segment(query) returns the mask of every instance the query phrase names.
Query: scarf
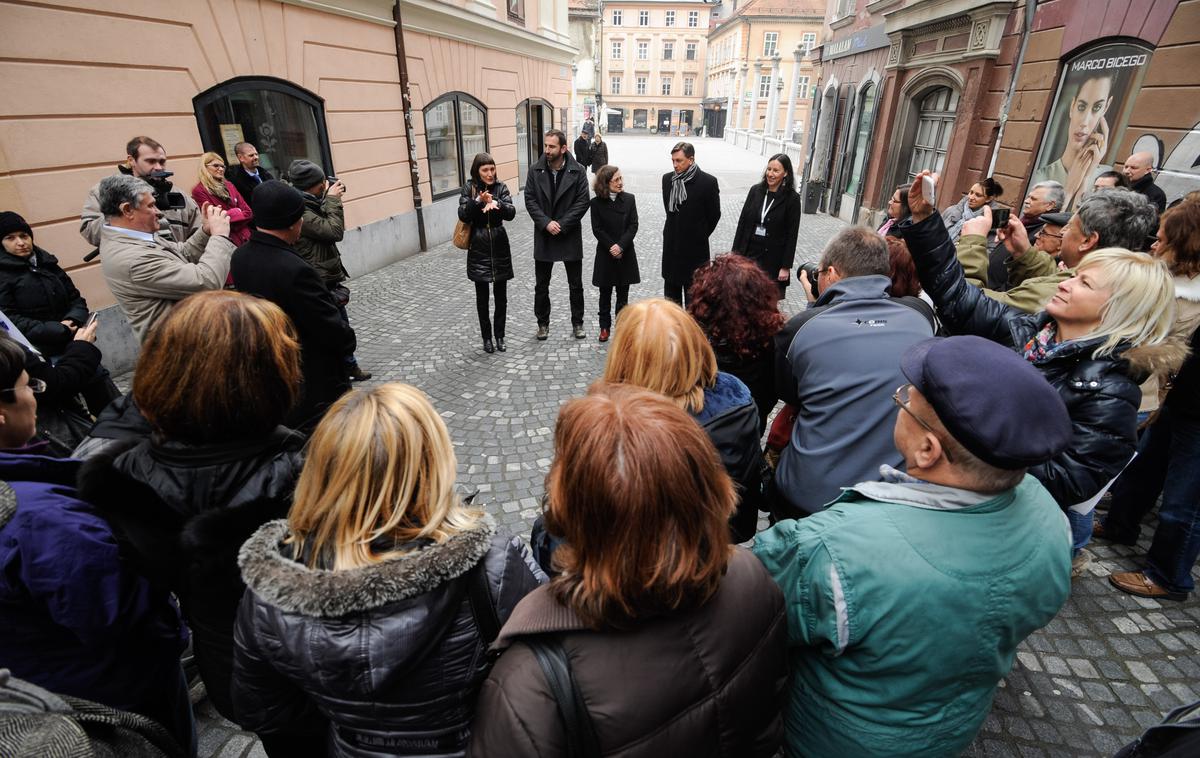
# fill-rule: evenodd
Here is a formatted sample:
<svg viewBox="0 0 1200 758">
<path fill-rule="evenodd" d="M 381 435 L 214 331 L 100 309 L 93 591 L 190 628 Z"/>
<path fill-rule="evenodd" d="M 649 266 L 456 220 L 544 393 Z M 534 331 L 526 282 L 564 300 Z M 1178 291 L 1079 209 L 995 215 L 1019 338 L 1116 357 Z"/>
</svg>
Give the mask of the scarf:
<svg viewBox="0 0 1200 758">
<path fill-rule="evenodd" d="M 676 172 L 672 177 L 672 184 L 668 204 L 668 212 L 677 212 L 682 204 L 687 201 L 688 196 L 685 184 L 692 179 L 699 170 L 698 164 L 693 162 L 691 166 L 681 174 Z"/>
<path fill-rule="evenodd" d="M 964 222 L 982 215 L 984 205 L 973 211 L 967 203 L 967 198 L 964 197 L 959 204 L 962 208 L 962 212 L 958 220 L 952 224 L 946 229 L 952 241 L 957 242 Z"/>
<path fill-rule="evenodd" d="M 1055 321 L 1050 321 L 1023 347 L 1023 357 L 1031 363 L 1036 363 L 1054 354 L 1064 343 L 1057 342 L 1056 325 Z"/>
</svg>

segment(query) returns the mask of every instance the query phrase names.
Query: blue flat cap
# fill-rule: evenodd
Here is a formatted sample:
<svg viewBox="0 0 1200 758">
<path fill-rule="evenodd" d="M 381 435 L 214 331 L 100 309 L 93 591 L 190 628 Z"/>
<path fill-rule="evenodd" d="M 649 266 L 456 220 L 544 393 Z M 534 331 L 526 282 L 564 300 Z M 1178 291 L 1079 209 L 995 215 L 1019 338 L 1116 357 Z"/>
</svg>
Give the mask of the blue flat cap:
<svg viewBox="0 0 1200 758">
<path fill-rule="evenodd" d="M 910 348 L 901 361 L 901 371 L 932 407 L 945 428 L 962 446 L 984 462 L 1005 470 L 1015 470 L 1043 463 L 1065 449 L 1072 436 L 1071 420 L 1061 397 L 1036 368 L 1014 351 L 977 335 L 925 339 Z"/>
</svg>

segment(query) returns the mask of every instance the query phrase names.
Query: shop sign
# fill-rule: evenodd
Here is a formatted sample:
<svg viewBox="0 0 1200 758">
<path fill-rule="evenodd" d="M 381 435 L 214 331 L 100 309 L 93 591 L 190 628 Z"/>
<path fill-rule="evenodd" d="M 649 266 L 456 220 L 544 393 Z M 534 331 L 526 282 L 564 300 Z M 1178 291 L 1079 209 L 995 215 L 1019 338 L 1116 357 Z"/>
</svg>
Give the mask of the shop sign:
<svg viewBox="0 0 1200 758">
<path fill-rule="evenodd" d="M 885 24 L 882 23 L 854 33 L 846 38 L 825 43 L 822 49 L 822 60 L 827 61 L 889 46 L 889 41 L 885 29 Z"/>
</svg>

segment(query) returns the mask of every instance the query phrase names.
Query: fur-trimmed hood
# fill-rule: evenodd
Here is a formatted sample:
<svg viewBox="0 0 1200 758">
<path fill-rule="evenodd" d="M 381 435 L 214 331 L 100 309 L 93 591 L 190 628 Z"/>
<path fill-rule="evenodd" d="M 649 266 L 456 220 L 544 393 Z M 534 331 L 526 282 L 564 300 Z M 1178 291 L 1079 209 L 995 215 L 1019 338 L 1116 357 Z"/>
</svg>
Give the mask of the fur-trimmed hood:
<svg viewBox="0 0 1200 758">
<path fill-rule="evenodd" d="M 1177 330 L 1161 344 L 1132 347 L 1120 355 L 1129 365 L 1128 373 L 1136 379 L 1144 379 L 1149 376 L 1177 372 L 1190 352 L 1187 342 L 1191 332 L 1185 334 Z"/>
<path fill-rule="evenodd" d="M 238 559 L 245 584 L 264 601 L 283 611 L 321 618 L 337 618 L 351 613 L 366 611 L 432 591 L 446 582 L 464 574 L 479 562 L 488 551 L 496 526 L 490 515 L 485 515 L 475 526 L 451 537 L 443 543 L 419 548 L 394 559 L 366 567 L 337 571 L 309 568 L 292 557 L 288 548 L 282 543 L 288 532 L 286 520 L 279 520 L 266 523 L 242 546 Z"/>
</svg>

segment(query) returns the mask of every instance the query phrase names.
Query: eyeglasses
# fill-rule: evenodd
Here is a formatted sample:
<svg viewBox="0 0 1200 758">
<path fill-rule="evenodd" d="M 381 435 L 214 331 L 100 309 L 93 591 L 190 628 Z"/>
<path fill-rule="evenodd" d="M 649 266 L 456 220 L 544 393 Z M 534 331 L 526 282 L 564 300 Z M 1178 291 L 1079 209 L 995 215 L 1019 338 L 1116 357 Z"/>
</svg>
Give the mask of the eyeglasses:
<svg viewBox="0 0 1200 758">
<path fill-rule="evenodd" d="M 1035 235 L 1035 239 L 1044 236 L 1058 239 L 1062 239 L 1064 235 L 1061 233 L 1053 233 L 1047 232 L 1043 230 L 1039 230 Z"/>
<path fill-rule="evenodd" d="M 948 462 L 953 463 L 953 459 L 947 446 L 942 440 L 941 436 L 927 422 L 922 419 L 913 411 L 908 406 L 910 399 L 911 384 L 905 384 L 898 388 L 892 396 L 893 402 L 902 410 L 906 412 L 925 429 L 936 437 L 941 445 L 942 451 Z"/>
<path fill-rule="evenodd" d="M 26 386 L 35 394 L 39 394 L 45 392 L 47 388 L 46 383 L 41 379 L 30 377 Z M 20 388 L 15 387 L 2 390 L 0 390 L 0 395 L 7 393 L 13 393 Z"/>
<path fill-rule="evenodd" d="M 205 165 L 211 169 L 216 170 L 221 169 L 219 170 L 223 170 L 227 167 L 223 164 L 219 163 L 210 163 Z"/>
</svg>

